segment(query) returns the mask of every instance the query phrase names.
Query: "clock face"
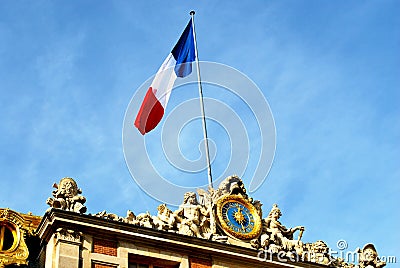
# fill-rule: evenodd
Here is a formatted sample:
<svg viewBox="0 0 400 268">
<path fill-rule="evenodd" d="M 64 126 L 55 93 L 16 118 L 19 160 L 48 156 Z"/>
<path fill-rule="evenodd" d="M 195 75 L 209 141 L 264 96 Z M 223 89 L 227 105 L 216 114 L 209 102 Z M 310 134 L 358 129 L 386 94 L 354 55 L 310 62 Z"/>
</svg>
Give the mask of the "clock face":
<svg viewBox="0 0 400 268">
<path fill-rule="evenodd" d="M 249 240 L 255 238 L 260 234 L 261 230 L 261 220 L 258 212 L 252 204 L 238 195 L 230 195 L 221 198 L 217 203 L 217 213 L 219 222 L 223 230 L 229 235 L 239 239 Z"/>
</svg>

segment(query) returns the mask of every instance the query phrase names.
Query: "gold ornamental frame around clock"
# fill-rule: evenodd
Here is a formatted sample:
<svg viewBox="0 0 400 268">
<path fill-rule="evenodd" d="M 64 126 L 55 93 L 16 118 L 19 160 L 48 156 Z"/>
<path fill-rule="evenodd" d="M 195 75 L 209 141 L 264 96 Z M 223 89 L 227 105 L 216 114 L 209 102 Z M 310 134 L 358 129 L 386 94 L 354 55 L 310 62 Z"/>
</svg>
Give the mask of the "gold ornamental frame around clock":
<svg viewBox="0 0 400 268">
<path fill-rule="evenodd" d="M 9 209 L 0 209 L 0 267 L 13 264 L 18 265 L 26 265 L 28 262 L 29 251 L 27 245 L 26 245 L 24 236 L 27 229 L 24 218 L 20 214 Z M 6 240 L 5 236 L 5 232 L 8 232 L 12 235 L 8 237 L 8 246 L 4 248 Z"/>
<path fill-rule="evenodd" d="M 258 237 L 262 230 L 262 223 L 261 218 L 256 208 L 249 201 L 245 199 L 240 195 L 227 195 L 222 197 L 217 201 L 216 208 L 218 223 L 225 233 L 234 238 L 242 240 L 250 240 Z M 222 209 L 224 205 L 229 202 L 234 202 L 239 203 L 246 207 L 252 215 L 254 220 L 254 227 L 252 231 L 246 234 L 238 232 L 233 231 L 227 224 L 224 219 Z"/>
</svg>

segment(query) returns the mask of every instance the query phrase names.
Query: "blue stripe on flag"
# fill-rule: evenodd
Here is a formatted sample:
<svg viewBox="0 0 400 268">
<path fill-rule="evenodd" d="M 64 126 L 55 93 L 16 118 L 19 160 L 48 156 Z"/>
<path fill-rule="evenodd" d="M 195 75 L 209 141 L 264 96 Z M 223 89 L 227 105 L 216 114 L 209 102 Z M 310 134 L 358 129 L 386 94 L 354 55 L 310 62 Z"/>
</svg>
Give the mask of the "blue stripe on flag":
<svg viewBox="0 0 400 268">
<path fill-rule="evenodd" d="M 193 32 L 192 25 L 192 21 L 190 20 L 184 31 L 181 36 L 177 43 L 171 52 L 176 61 L 175 72 L 178 77 L 184 77 L 188 75 L 192 72 L 192 63 L 195 59 L 195 52 Z"/>
</svg>

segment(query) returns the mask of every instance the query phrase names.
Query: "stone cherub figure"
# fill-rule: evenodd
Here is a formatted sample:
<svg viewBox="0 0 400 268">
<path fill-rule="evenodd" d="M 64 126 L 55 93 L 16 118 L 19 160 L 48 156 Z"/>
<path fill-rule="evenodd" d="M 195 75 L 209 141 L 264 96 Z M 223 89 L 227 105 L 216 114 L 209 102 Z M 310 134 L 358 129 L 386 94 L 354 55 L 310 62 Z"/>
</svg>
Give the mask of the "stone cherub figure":
<svg viewBox="0 0 400 268">
<path fill-rule="evenodd" d="M 184 200 L 182 205 L 174 213 L 177 217 L 179 223 L 179 233 L 192 236 L 196 236 L 202 238 L 209 238 L 205 236 L 211 233 L 210 232 L 209 211 L 204 207 L 199 204 L 197 200 L 196 193 L 192 192 L 187 192 L 184 196 Z"/>
<path fill-rule="evenodd" d="M 361 251 L 360 249 L 359 252 L 359 262 L 358 266 L 361 268 L 379 268 L 383 267 L 387 264 L 386 263 L 382 261 L 380 261 L 379 257 L 374 245 L 372 244 L 366 244 Z"/>
<path fill-rule="evenodd" d="M 268 248 L 272 251 L 279 252 L 277 251 L 283 250 L 289 252 L 295 250 L 297 254 L 301 255 L 303 252 L 303 244 L 300 240 L 303 232 L 306 229 L 302 226 L 298 226 L 293 228 L 287 228 L 278 221 L 282 214 L 280 210 L 276 204 L 274 204 L 267 218 L 263 219 L 263 233 L 261 237 L 261 244 L 264 248 Z M 297 240 L 293 240 L 293 235 L 297 230 L 301 231 Z"/>
<path fill-rule="evenodd" d="M 71 178 L 66 177 L 60 180 L 59 184 L 53 183 L 53 187 L 57 189 L 52 192 L 53 197 L 48 198 L 46 202 L 50 207 L 80 213 L 85 213 L 87 209 L 84 205 L 86 201 L 85 197 L 80 195 L 82 192 L 82 190 L 78 188 L 76 182 Z"/>
</svg>

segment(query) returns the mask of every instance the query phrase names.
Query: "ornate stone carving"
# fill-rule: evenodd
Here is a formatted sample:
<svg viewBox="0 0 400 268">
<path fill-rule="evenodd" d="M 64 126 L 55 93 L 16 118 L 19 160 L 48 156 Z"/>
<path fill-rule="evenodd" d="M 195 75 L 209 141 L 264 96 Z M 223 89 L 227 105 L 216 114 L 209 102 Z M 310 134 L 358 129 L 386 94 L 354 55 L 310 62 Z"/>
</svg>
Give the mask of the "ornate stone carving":
<svg viewBox="0 0 400 268">
<path fill-rule="evenodd" d="M 71 178 L 66 177 L 60 180 L 59 184 L 53 183 L 53 187 L 57 189 L 53 191 L 52 194 L 54 198 L 48 198 L 46 202 L 51 208 L 55 208 L 80 213 L 85 213 L 87 209 L 84 205 L 86 198 L 80 195 L 83 192 L 77 186 L 76 182 Z"/>
<path fill-rule="evenodd" d="M 106 213 L 108 212 L 104 210 L 95 214 L 93 214 L 93 216 L 108 220 L 116 221 L 121 222 L 127 223 L 140 226 L 140 221 L 137 219 L 143 219 L 143 216 L 139 217 L 141 218 L 136 217 L 136 216 L 131 210 L 127 210 L 127 214 L 126 217 L 121 217 L 116 214 L 112 213 Z"/>
<path fill-rule="evenodd" d="M 78 243 L 78 245 L 81 241 L 81 238 L 82 234 L 83 233 L 72 230 L 64 228 L 58 228 L 56 231 L 56 235 L 57 241 L 62 241 L 67 242 Z"/>
<path fill-rule="evenodd" d="M 279 251 L 284 250 L 282 251 L 290 252 L 294 251 L 300 255 L 303 253 L 303 244 L 301 240 L 302 235 L 305 229 L 303 226 L 297 226 L 293 228 L 286 228 L 279 220 L 282 214 L 280 210 L 276 204 L 274 204 L 268 216 L 263 219 L 263 232 L 261 236 L 260 243 L 263 248 L 267 249 L 271 249 L 272 252 Z M 298 238 L 296 239 L 293 238 L 294 234 L 298 229 L 300 232 Z"/>
<path fill-rule="evenodd" d="M 174 212 L 179 223 L 179 233 L 191 236 L 195 236 L 203 238 L 209 238 L 211 235 L 210 228 L 209 211 L 203 206 L 199 204 L 197 200 L 196 193 L 192 192 L 187 192 L 184 196 L 184 200 L 182 205 Z"/>
<path fill-rule="evenodd" d="M 142 213 L 137 216 L 136 219 L 139 223 L 138 225 L 142 226 L 143 227 L 151 228 L 155 228 L 155 223 L 154 225 L 153 219 L 149 212 L 145 212 L 147 213 Z"/>
<path fill-rule="evenodd" d="M 383 267 L 387 264 L 386 263 L 382 261 L 380 261 L 379 257 L 374 245 L 370 243 L 364 246 L 362 250 L 359 250 L 359 262 L 358 264 L 360 268 L 378 268 Z"/>
<path fill-rule="evenodd" d="M 104 211 L 94 214 L 94 216 L 110 220 L 119 221 L 140 226 L 178 233 L 191 236 L 208 239 L 212 237 L 215 241 L 227 242 L 227 236 L 220 230 L 215 227 L 215 210 L 217 201 L 223 197 L 234 195 L 243 198 L 244 201 L 249 203 L 261 217 L 261 203 L 248 197 L 246 190 L 242 181 L 239 177 L 234 175 L 224 179 L 216 190 L 211 188 L 207 191 L 200 189 L 198 191 L 200 202 L 197 199 L 197 195 L 193 192 L 189 192 L 184 195 L 184 199 L 182 204 L 174 213 L 164 204 L 159 205 L 157 209 L 159 213 L 155 216 L 151 216 L 150 213 L 142 213 L 136 216 L 132 211 L 128 210 L 126 218 L 119 217 L 118 215 Z"/>
<path fill-rule="evenodd" d="M 166 205 L 167 204 L 162 204 L 157 207 L 158 212 L 157 216 L 153 216 L 153 221 L 157 229 L 162 230 L 167 230 L 165 231 L 171 230 L 171 231 L 177 228 L 178 219 L 176 214 L 173 213 Z"/>
<path fill-rule="evenodd" d="M 324 241 L 320 240 L 317 241 L 311 244 L 307 244 L 305 248 L 307 249 L 306 259 L 311 262 L 328 265 L 332 263 L 331 259 L 333 258 L 329 255 L 329 249 L 327 245 Z"/>
<path fill-rule="evenodd" d="M 136 217 L 134 213 L 130 210 L 129 211 L 128 209 L 126 218 L 123 219 L 123 222 L 136 225 L 139 225 L 139 222 Z"/>
<path fill-rule="evenodd" d="M 120 217 L 116 214 L 112 213 L 107 213 L 107 211 L 105 210 L 100 212 L 99 212 L 95 214 L 94 215 L 94 216 L 105 219 L 119 221 L 124 221 L 124 219 Z"/>
<path fill-rule="evenodd" d="M 243 198 L 244 201 L 250 203 L 250 207 L 254 207 L 260 217 L 262 217 L 261 202 L 248 197 L 243 181 L 236 175 L 232 175 L 223 180 L 219 185 L 218 189 L 209 188 L 208 192 L 202 189 L 198 189 L 197 193 L 198 191 L 200 201 L 199 203 L 208 211 L 210 220 L 210 231 L 212 239 L 217 241 L 226 242 L 227 240 L 226 234 L 229 233 L 229 229 L 221 225 L 221 220 L 218 221 L 217 212 L 218 209 L 216 205 L 220 200 L 229 196 L 237 196 Z"/>
<path fill-rule="evenodd" d="M 120 217 L 115 214 L 104 211 L 93 215 L 104 219 L 123 222 L 139 226 L 177 233 L 190 236 L 243 246 L 247 246 L 266 251 L 272 254 L 278 254 L 282 257 L 282 253 L 291 259 L 296 256 L 298 261 L 307 261 L 332 267 L 349 268 L 357 267 L 351 263 L 346 263 L 342 258 L 335 258 L 329 254 L 329 249 L 326 243 L 321 240 L 311 243 L 304 244 L 301 240 L 305 228 L 301 226 L 290 228 L 285 227 L 279 220 L 283 213 L 275 203 L 267 217 L 261 220 L 262 216 L 261 202 L 248 196 L 242 180 L 234 174 L 222 181 L 217 189 L 209 188 L 208 191 L 201 189 L 197 190 L 198 197 L 195 192 L 187 192 L 184 196 L 182 205 L 174 212 L 168 208 L 166 204 L 162 204 L 157 207 L 158 213 L 154 217 L 148 212 L 136 215 L 128 209 L 126 217 Z M 375 248 L 372 244 L 368 244 L 360 252 L 358 268 L 379 268 L 385 266 L 385 263 L 379 260 Z M 295 233 L 299 231 L 296 239 Z"/>
<path fill-rule="evenodd" d="M 212 188 L 210 187 L 207 192 L 203 189 L 198 189 L 197 192 L 199 196 L 199 204 L 205 207 L 209 210 L 211 210 L 211 206 L 215 205 L 218 200 L 222 197 L 228 195 L 240 195 L 245 199 L 251 202 L 259 209 L 261 208 L 261 204 L 258 200 L 254 202 L 252 198 L 249 198 L 247 194 L 242 180 L 236 175 L 233 175 L 228 177 L 222 181 L 217 189 Z"/>
</svg>

